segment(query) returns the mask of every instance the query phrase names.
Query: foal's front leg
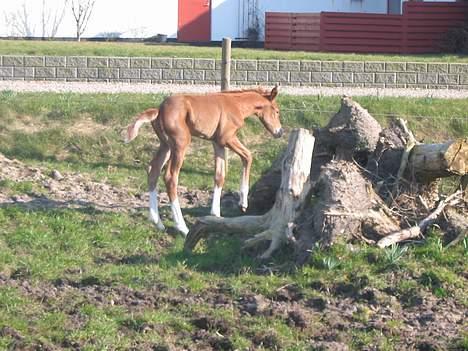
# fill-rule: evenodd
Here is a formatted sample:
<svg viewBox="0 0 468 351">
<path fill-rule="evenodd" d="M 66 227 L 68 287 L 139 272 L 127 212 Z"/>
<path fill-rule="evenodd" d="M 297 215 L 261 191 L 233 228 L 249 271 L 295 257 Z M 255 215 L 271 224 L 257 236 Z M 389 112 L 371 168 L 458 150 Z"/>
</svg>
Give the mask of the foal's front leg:
<svg viewBox="0 0 468 351">
<path fill-rule="evenodd" d="M 248 204 L 249 181 L 251 164 L 252 164 L 252 157 L 250 151 L 241 143 L 236 136 L 227 143 L 227 146 L 237 154 L 239 155 L 242 161 L 243 166 L 240 189 L 240 199 L 239 204 L 241 211 L 245 212 L 247 210 Z"/>
<path fill-rule="evenodd" d="M 226 168 L 225 170 L 225 148 L 214 142 L 213 143 L 215 158 L 215 166 L 214 187 L 212 204 L 211 211 L 211 215 L 218 217 L 222 216 L 220 206 L 222 189 L 224 184 Z"/>
</svg>

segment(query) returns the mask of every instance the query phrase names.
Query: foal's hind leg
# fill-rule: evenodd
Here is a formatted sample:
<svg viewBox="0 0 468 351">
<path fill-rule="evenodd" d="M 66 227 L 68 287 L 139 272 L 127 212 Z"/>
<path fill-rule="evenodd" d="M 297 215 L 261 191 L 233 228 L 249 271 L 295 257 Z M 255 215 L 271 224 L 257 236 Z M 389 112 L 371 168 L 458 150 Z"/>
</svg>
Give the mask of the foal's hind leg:
<svg viewBox="0 0 468 351">
<path fill-rule="evenodd" d="M 153 158 L 150 164 L 150 168 L 148 176 L 148 180 L 149 194 L 150 198 L 149 205 L 150 219 L 154 222 L 158 229 L 162 230 L 166 229 L 165 228 L 160 218 L 158 208 L 158 198 L 157 185 L 160 174 L 162 169 L 169 158 L 170 154 L 170 150 L 168 145 L 162 142 L 159 149 Z"/>
<path fill-rule="evenodd" d="M 215 156 L 215 173 L 214 180 L 215 184 L 213 193 L 213 197 L 211 210 L 211 214 L 218 217 L 221 217 L 220 202 L 222 190 L 224 184 L 226 168 L 225 163 L 225 147 L 221 146 L 214 142 L 213 144 Z"/>
<path fill-rule="evenodd" d="M 173 220 L 174 220 L 176 229 L 186 235 L 188 234 L 189 230 L 182 215 L 182 214 L 177 194 L 177 188 L 179 175 L 183 162 L 187 146 L 190 140 L 186 143 L 182 142 L 171 147 L 171 151 L 170 162 L 167 168 L 165 176 L 166 187 L 171 204 L 171 208 Z M 189 135 L 187 139 L 191 137 Z"/>
</svg>

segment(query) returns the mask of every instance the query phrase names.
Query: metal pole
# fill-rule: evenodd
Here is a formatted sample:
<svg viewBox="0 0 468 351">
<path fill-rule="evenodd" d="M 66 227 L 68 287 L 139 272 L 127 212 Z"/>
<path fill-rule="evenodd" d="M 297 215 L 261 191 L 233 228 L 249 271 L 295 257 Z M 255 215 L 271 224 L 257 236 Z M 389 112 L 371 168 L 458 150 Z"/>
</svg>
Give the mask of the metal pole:
<svg viewBox="0 0 468 351">
<path fill-rule="evenodd" d="M 231 38 L 223 38 L 222 45 L 222 54 L 221 77 L 221 91 L 230 90 L 230 83 L 231 61 Z"/>
</svg>

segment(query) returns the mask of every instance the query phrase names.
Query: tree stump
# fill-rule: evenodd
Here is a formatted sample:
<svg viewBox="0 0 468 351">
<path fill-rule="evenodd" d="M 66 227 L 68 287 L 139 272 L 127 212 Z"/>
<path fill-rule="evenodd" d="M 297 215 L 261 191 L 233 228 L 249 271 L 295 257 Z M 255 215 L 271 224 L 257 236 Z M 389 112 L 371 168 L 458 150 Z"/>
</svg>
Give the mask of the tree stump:
<svg viewBox="0 0 468 351">
<path fill-rule="evenodd" d="M 292 228 L 294 222 L 301 212 L 307 195 L 310 189 L 310 183 L 309 178 L 313 151 L 315 139 L 310 132 L 304 129 L 295 129 L 290 134 L 288 146 L 281 164 L 281 184 L 277 192 L 274 206 L 266 214 L 259 216 L 246 216 L 230 218 L 219 218 L 211 216 L 207 216 L 199 219 L 188 233 L 184 247 L 186 251 L 191 251 L 201 239 L 213 232 L 228 233 L 257 233 L 243 242 L 245 247 L 251 247 L 267 240 L 271 241 L 269 248 L 259 257 L 263 259 L 269 258 L 274 251 L 283 243 L 292 238 Z"/>
</svg>

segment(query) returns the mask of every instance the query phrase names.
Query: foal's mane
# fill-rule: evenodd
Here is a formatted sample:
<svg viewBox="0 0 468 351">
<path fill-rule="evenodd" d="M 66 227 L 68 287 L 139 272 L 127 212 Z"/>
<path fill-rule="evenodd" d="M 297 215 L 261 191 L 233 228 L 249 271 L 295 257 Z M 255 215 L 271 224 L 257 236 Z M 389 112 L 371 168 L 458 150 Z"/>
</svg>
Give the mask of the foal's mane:
<svg viewBox="0 0 468 351">
<path fill-rule="evenodd" d="M 253 88 L 243 89 L 233 90 L 223 91 L 220 93 L 225 94 L 237 94 L 247 92 L 253 92 L 258 93 L 262 95 L 268 95 L 270 92 L 266 89 L 259 87 L 257 88 Z"/>
</svg>

